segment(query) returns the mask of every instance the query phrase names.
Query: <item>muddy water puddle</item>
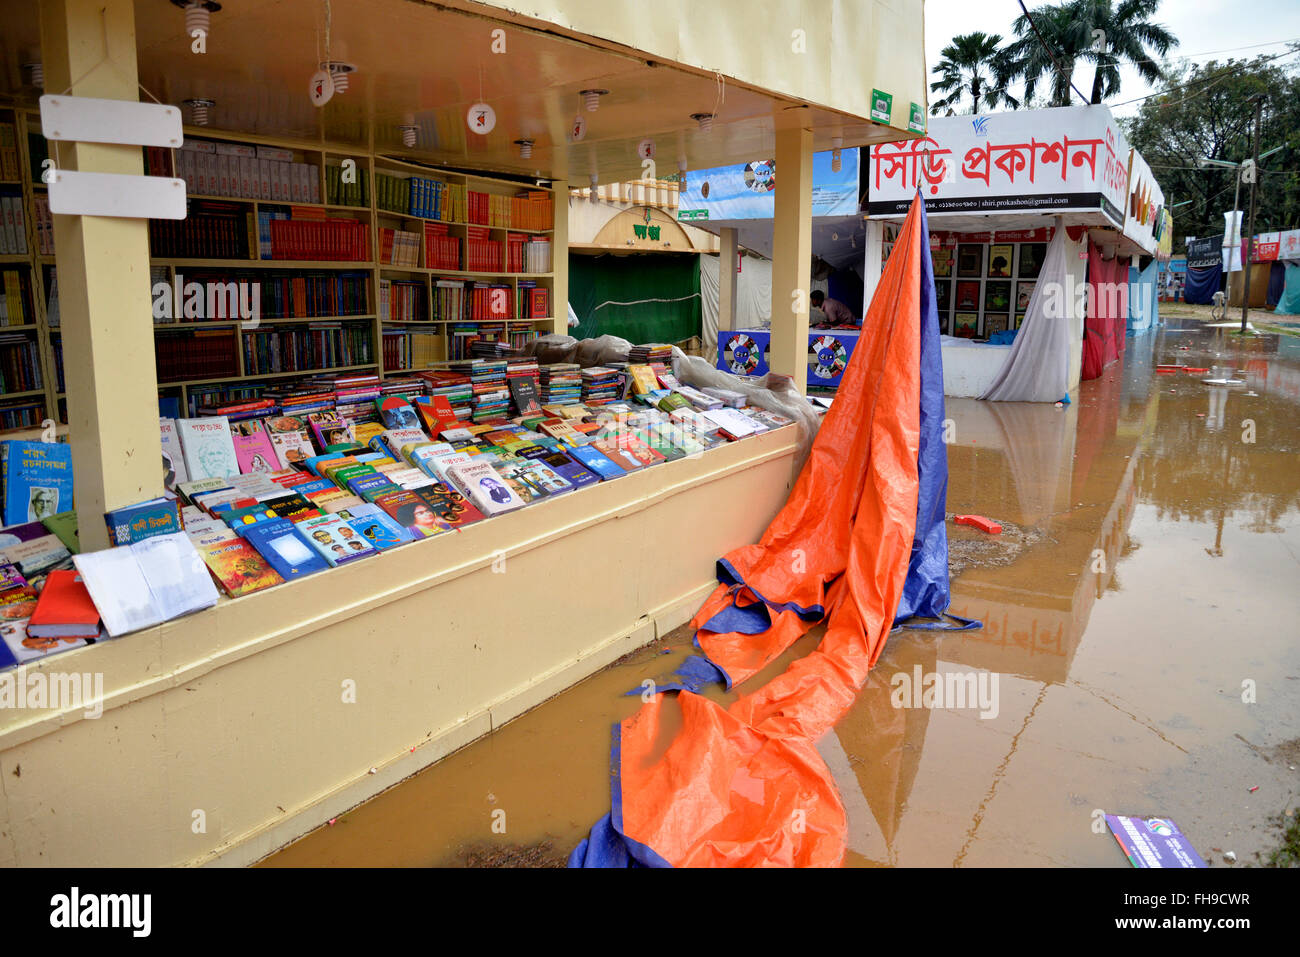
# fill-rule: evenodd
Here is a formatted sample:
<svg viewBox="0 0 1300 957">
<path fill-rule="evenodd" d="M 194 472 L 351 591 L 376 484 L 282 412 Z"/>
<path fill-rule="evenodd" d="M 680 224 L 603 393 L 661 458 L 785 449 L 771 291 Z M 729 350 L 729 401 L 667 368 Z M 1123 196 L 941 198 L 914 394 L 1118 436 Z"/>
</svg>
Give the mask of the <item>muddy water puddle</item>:
<svg viewBox="0 0 1300 957">
<path fill-rule="evenodd" d="M 849 866 L 1128 866 L 1110 835 L 1096 826 L 1099 812 L 1170 816 L 1215 867 L 1229 850 L 1244 864 L 1275 843 L 1270 818 L 1297 804 L 1300 787 L 1300 590 L 1293 587 L 1300 562 L 1300 349 L 1270 335 L 1245 341 L 1174 319 L 1167 327 L 1128 343 L 1128 354 L 1082 390 L 1070 407 L 948 399 L 953 434 L 948 511 L 978 513 L 1004 523 L 1004 538 L 951 525 L 954 613 L 983 620 L 981 631 L 895 633 L 850 713 L 818 744 L 849 812 Z M 557 866 L 609 806 L 610 725 L 635 712 L 641 698 L 623 693 L 666 675 L 692 650 L 685 627 L 617 663 L 268 858 L 269 866 Z M 922 698 L 900 699 L 900 690 L 928 677 L 994 693 L 959 707 L 926 707 Z M 751 683 L 754 688 L 817 645 L 816 629 Z M 1212 369 L 1211 373 L 1157 373 L 1161 363 Z M 1240 386 L 1206 386 L 1204 377 L 1240 380 Z M 708 696 L 726 704 L 735 696 L 714 688 Z"/>
</svg>

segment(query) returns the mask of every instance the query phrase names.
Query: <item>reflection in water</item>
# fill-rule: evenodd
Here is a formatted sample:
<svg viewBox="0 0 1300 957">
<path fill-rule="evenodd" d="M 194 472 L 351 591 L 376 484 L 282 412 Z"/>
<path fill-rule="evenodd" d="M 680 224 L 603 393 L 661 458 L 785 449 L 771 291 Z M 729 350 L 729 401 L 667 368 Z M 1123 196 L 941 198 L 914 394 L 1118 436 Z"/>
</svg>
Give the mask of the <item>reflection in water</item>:
<svg viewBox="0 0 1300 957">
<path fill-rule="evenodd" d="M 982 631 L 894 633 L 850 712 L 819 744 L 849 814 L 848 865 L 1126 865 L 1110 837 L 1091 828 L 1096 809 L 1172 816 L 1200 849 L 1231 845 L 1243 860 L 1268 839 L 1262 821 L 1292 788 L 1286 762 L 1267 763 L 1256 745 L 1279 744 L 1300 725 L 1300 647 L 1293 641 L 1300 597 L 1291 585 L 1300 548 L 1300 478 L 1293 464 L 1300 428 L 1300 361 L 1272 336 L 1239 344 L 1219 330 L 1171 326 L 1130 342 L 1125 359 L 1082 387 L 1071 407 L 948 399 L 947 416 L 954 421 L 948 510 L 981 514 L 1033 531 L 1002 562 L 968 565 L 953 582 L 953 613 L 983 620 Z M 667 656 L 650 651 L 595 676 L 278 854 L 270 864 L 446 864 L 468 844 L 552 845 L 565 854 L 608 806 L 607 730 L 640 703 L 620 692 L 673 669 L 690 648 L 684 633 Z M 976 711 L 893 706 L 891 680 L 919 669 L 926 674 L 994 671 L 1000 678 L 1000 711 L 986 720 Z M 1233 389 L 1205 385 L 1204 374 L 1156 375 L 1156 363 L 1200 366 L 1247 383 Z M 816 645 L 816 629 L 753 682 L 755 687 Z M 1244 676 L 1258 679 L 1269 691 L 1246 709 L 1236 689 Z M 486 824 L 493 807 L 509 808 L 510 834 L 493 837 Z M 1237 787 L 1245 779 L 1261 786 L 1258 800 Z M 735 695 L 711 692 L 724 705 Z"/>
</svg>

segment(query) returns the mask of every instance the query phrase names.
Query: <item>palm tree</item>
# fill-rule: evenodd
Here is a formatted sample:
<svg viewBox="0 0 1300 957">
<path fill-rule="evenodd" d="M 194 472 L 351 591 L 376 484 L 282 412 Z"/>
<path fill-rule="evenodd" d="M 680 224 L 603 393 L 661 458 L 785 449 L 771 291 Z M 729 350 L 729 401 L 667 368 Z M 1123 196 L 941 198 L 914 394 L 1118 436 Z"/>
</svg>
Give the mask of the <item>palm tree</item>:
<svg viewBox="0 0 1300 957">
<path fill-rule="evenodd" d="M 930 105 L 932 116 L 945 111 L 953 112 L 965 96 L 969 93 L 973 113 L 979 114 L 981 99 L 990 110 L 1005 101 L 1014 109 L 1018 102 L 1006 94 L 1005 85 L 996 81 L 996 63 L 1001 36 L 976 32 L 954 37 L 951 43 L 941 51 L 941 60 L 931 71 L 941 78 L 931 84 L 931 92 L 948 94 Z"/>
<path fill-rule="evenodd" d="M 1032 96 L 1038 82 L 1046 73 L 1051 85 L 1050 106 L 1066 106 L 1071 102 L 1071 79 L 1076 63 L 1093 63 L 1094 73 L 1090 102 L 1096 104 L 1120 92 L 1120 65 L 1132 65 L 1149 84 L 1159 83 L 1164 74 L 1156 61 L 1179 42 L 1165 26 L 1152 22 L 1161 0 L 1068 0 L 1063 4 L 1042 6 L 1032 11 L 1033 23 L 1023 14 L 1015 19 L 1013 27 L 1016 37 L 1000 54 L 996 61 L 998 82 L 1005 84 L 1017 78 L 1024 80 L 1026 99 Z"/>
</svg>

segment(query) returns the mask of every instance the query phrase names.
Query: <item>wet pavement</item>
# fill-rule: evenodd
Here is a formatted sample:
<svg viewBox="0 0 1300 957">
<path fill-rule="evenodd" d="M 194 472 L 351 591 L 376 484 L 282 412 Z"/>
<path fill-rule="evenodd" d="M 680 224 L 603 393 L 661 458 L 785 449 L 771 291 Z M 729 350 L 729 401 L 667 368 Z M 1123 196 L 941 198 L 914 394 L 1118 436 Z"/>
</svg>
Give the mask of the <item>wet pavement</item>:
<svg viewBox="0 0 1300 957">
<path fill-rule="evenodd" d="M 1244 340 L 1190 320 L 1166 319 L 1167 326 L 1129 343 L 1126 357 L 1086 384 L 1071 407 L 949 399 L 950 513 L 974 512 L 1004 523 L 1001 537 L 950 524 L 954 613 L 983 620 L 977 632 L 895 632 L 853 708 L 818 746 L 837 782 L 849 819 L 848 866 L 1129 866 L 1112 837 L 1097 824 L 1100 812 L 1171 817 L 1213 867 L 1231 850 L 1242 867 L 1277 844 L 1274 817 L 1296 807 L 1300 793 L 1300 593 L 1300 339 L 1267 335 Z M 609 725 L 635 712 L 641 699 L 621 693 L 668 672 L 688 653 L 691 635 L 681 628 L 271 856 L 266 866 L 557 865 L 609 806 Z M 931 707 L 902 695 L 919 676 L 951 673 L 996 695 L 972 707 Z M 749 685 L 756 687 L 817 644 L 815 629 Z M 1210 373 L 1156 373 L 1166 363 L 1212 369 Z M 1243 385 L 1211 386 L 1204 378 L 1240 379 Z M 735 697 L 715 689 L 709 696 L 723 703 Z"/>
</svg>

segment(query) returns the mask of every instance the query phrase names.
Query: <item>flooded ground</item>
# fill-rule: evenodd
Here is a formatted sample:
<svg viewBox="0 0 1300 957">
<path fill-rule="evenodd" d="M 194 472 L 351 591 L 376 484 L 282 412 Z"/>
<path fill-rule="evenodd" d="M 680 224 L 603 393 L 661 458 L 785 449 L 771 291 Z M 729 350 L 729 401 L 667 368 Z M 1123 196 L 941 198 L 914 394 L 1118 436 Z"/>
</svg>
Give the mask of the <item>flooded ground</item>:
<svg viewBox="0 0 1300 957">
<path fill-rule="evenodd" d="M 980 631 L 895 633 L 852 710 L 819 744 L 848 810 L 850 866 L 1128 866 L 1112 837 L 1095 827 L 1099 811 L 1172 817 L 1212 866 L 1242 866 L 1278 844 L 1276 817 L 1296 807 L 1300 789 L 1300 519 L 1300 339 L 1272 335 L 1243 339 L 1166 313 L 1167 326 L 1139 339 L 1068 407 L 951 400 L 949 512 L 974 512 L 1004 523 L 1001 537 L 952 525 L 953 612 L 984 621 Z M 691 635 L 679 629 L 265 860 L 268 866 L 557 866 L 609 806 L 609 725 L 633 713 L 641 700 L 621 693 L 672 670 L 689 649 Z M 994 708 L 895 708 L 893 678 L 918 671 L 997 676 Z M 815 630 L 750 684 L 755 687 L 816 645 Z M 1164 362 L 1209 369 L 1210 373 L 1156 373 Z M 1203 378 L 1241 379 L 1241 386 L 1207 386 Z"/>
</svg>

